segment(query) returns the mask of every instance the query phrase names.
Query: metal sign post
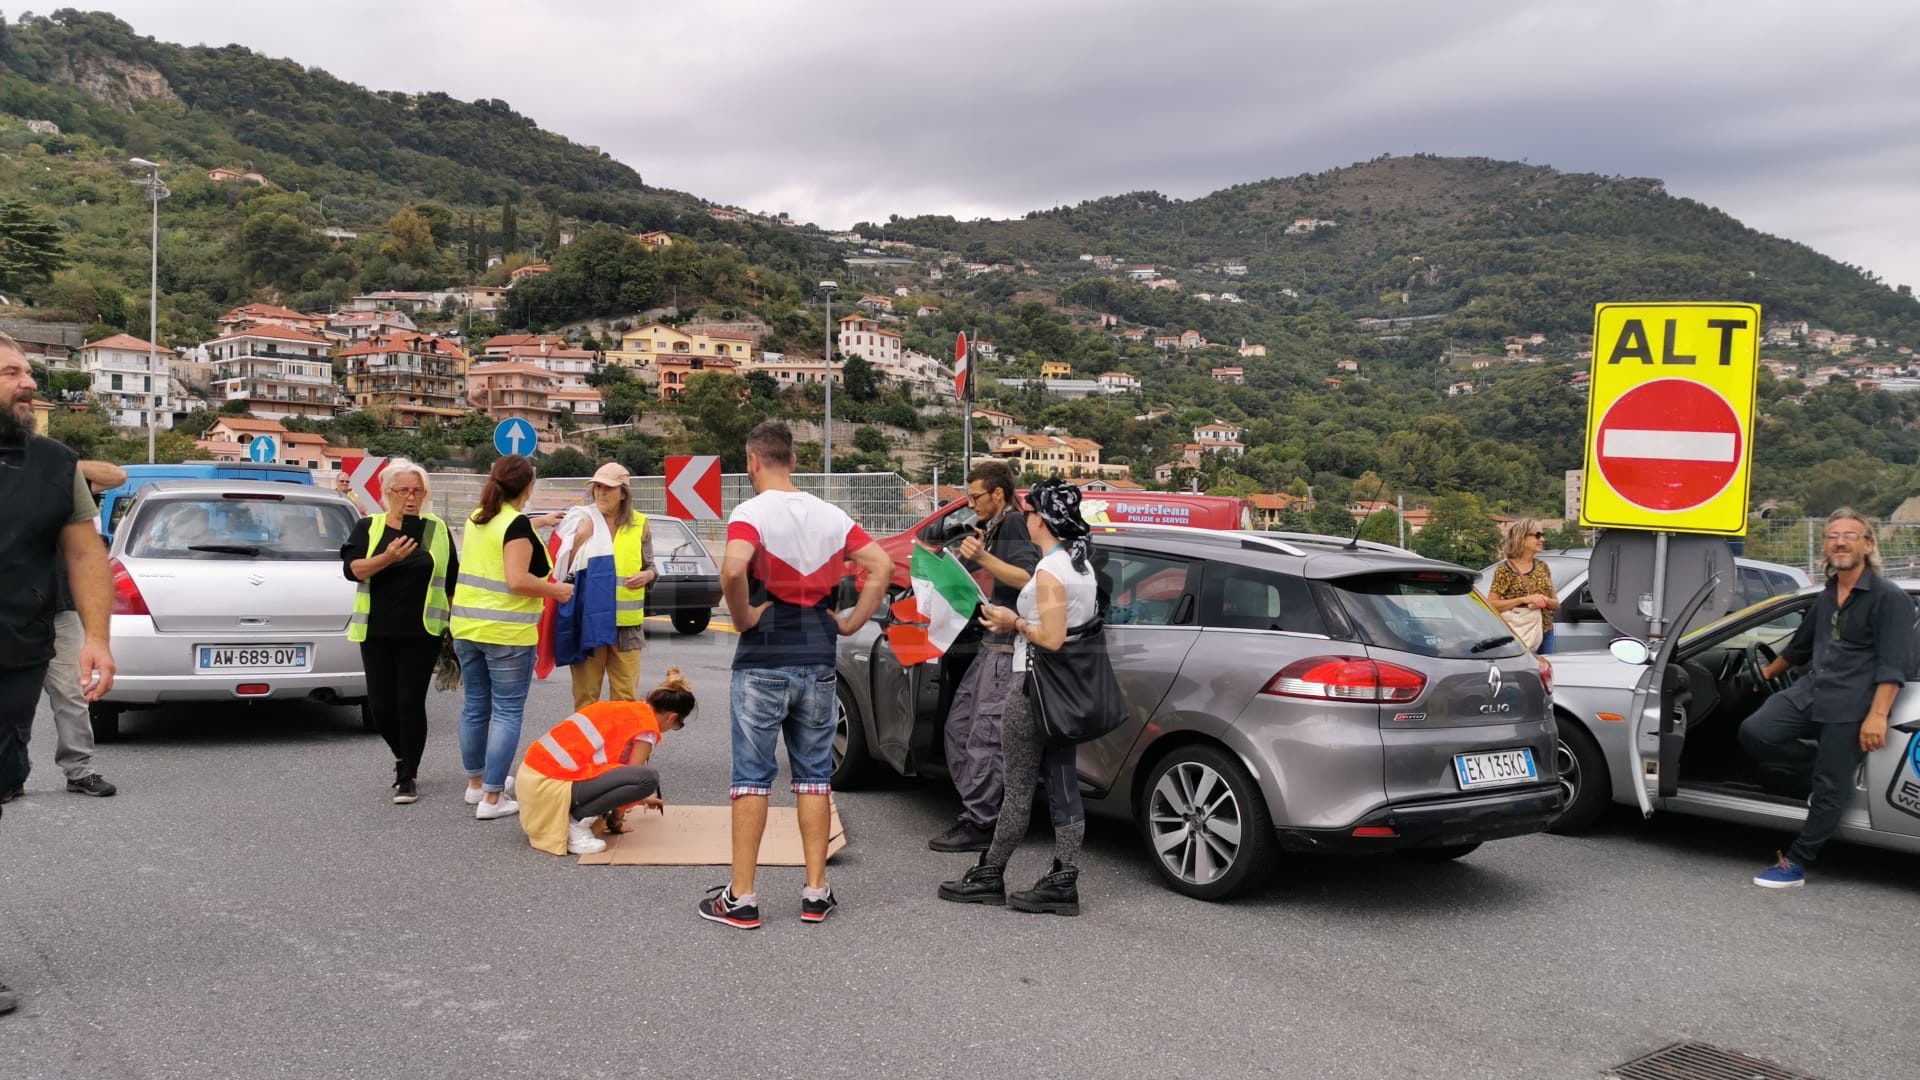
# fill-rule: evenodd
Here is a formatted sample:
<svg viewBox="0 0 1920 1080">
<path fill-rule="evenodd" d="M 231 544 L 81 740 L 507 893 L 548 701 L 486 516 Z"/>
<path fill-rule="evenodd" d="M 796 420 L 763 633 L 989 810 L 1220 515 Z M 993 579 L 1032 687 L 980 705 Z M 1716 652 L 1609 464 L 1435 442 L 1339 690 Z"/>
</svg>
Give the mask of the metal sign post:
<svg viewBox="0 0 1920 1080">
<path fill-rule="evenodd" d="M 1669 552 L 1669 533 L 1663 531 L 1655 533 L 1653 583 L 1649 615 L 1649 641 L 1657 641 L 1666 634 L 1664 604 Z"/>
</svg>

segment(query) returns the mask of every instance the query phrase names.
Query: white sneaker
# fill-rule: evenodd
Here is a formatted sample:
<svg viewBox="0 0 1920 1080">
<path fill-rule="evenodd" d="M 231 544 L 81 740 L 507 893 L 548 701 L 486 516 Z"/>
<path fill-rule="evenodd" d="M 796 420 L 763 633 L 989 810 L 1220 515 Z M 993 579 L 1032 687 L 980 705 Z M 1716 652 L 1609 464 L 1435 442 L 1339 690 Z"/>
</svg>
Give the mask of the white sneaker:
<svg viewBox="0 0 1920 1080">
<path fill-rule="evenodd" d="M 567 849 L 570 854 L 582 855 L 602 852 L 608 847 L 607 842 L 595 835 L 592 829 L 593 819 L 569 821 Z"/>
<path fill-rule="evenodd" d="M 483 787 L 468 787 L 464 793 L 464 798 L 467 805 L 478 805 L 482 800 L 484 793 Z M 510 775 L 504 781 L 504 796 L 510 799 L 515 795 L 515 778 Z"/>
<path fill-rule="evenodd" d="M 476 806 L 475 816 L 477 820 L 491 820 L 517 815 L 520 809 L 517 802 L 503 795 L 498 801 L 493 803 L 481 802 Z"/>
</svg>

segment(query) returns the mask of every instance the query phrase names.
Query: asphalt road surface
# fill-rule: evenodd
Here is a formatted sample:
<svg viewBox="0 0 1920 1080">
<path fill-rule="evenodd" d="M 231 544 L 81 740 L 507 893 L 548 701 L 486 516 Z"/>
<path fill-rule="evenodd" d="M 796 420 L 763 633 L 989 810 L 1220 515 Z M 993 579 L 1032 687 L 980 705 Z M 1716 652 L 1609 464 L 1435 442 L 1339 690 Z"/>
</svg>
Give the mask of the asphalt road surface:
<svg viewBox="0 0 1920 1080">
<path fill-rule="evenodd" d="M 692 907 L 723 868 L 586 867 L 529 849 L 515 821 L 477 822 L 461 801 L 454 698 L 437 694 L 419 804 L 389 804 L 390 756 L 347 709 L 179 708 L 127 715 L 124 740 L 101 748 L 99 767 L 123 792 L 103 801 L 64 792 L 43 716 L 26 793 L 0 819 L 0 972 L 24 997 L 20 1012 L 0 1019 L 0 1077 L 801 1077 L 1206 1076 L 1583 1078 L 1682 1038 L 1756 1054 L 1825 1079 L 1912 1077 L 1920 1054 L 1920 859 L 1837 847 L 1804 890 L 1770 893 L 1747 883 L 1782 841 L 1770 834 L 1714 824 L 1621 817 L 1587 838 L 1532 837 L 1493 843 L 1456 865 L 1325 858 L 1290 860 L 1264 891 L 1214 906 L 1180 898 L 1158 884 L 1130 827 L 1098 821 L 1089 830 L 1078 920 L 942 904 L 933 888 L 970 861 L 924 848 L 956 809 L 950 793 L 909 781 L 838 795 L 850 843 L 829 868 L 842 908 L 820 927 L 798 921 L 799 869 L 762 871 L 763 929 L 746 933 L 697 920 Z M 727 634 L 678 639 L 662 626 L 648 640 L 643 687 L 672 662 L 687 670 L 704 707 L 656 756 L 670 802 L 723 804 L 727 779 Z M 564 673 L 533 690 L 526 740 L 570 711 Z M 1044 823 L 1015 860 L 1009 879 L 1022 887 L 1045 868 Z"/>
</svg>

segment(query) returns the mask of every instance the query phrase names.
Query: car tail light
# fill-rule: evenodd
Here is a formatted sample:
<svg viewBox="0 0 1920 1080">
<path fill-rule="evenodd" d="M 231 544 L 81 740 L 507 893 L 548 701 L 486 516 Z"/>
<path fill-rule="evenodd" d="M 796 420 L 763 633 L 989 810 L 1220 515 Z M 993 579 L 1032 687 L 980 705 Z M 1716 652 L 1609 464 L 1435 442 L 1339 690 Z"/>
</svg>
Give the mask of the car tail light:
<svg viewBox="0 0 1920 1080">
<path fill-rule="evenodd" d="M 1546 691 L 1550 697 L 1553 687 L 1553 673 L 1551 661 L 1545 656 L 1539 656 L 1538 660 L 1541 680 Z"/>
<path fill-rule="evenodd" d="M 1419 698 L 1427 679 L 1419 672 L 1400 666 L 1355 656 L 1320 656 L 1301 660 L 1289 665 L 1273 677 L 1261 692 L 1269 695 L 1324 700 L 1367 702 L 1409 702 Z"/>
<path fill-rule="evenodd" d="M 1398 835 L 1394 827 L 1380 826 L 1361 826 L 1353 829 L 1351 835 L 1360 838 L 1392 838 Z"/>
<path fill-rule="evenodd" d="M 149 608 L 131 574 L 117 558 L 110 562 L 113 597 L 111 613 L 115 615 L 150 615 Z"/>
</svg>

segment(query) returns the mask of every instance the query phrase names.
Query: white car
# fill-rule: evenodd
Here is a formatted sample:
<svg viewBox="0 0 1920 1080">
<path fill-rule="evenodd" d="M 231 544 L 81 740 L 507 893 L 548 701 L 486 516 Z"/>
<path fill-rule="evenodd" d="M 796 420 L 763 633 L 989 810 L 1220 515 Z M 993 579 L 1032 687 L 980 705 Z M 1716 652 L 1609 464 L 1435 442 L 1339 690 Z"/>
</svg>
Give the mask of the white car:
<svg viewBox="0 0 1920 1080">
<path fill-rule="evenodd" d="M 1806 820 L 1806 789 L 1784 790 L 1766 781 L 1737 740 L 1738 726 L 1771 694 L 1792 683 L 1794 672 L 1770 683 L 1760 678 L 1760 669 L 1787 646 L 1820 592 L 1812 588 L 1755 603 L 1652 650 L 1633 638 L 1616 641 L 1610 650 L 1552 656 L 1560 779 L 1568 798 L 1551 831 L 1577 832 L 1593 824 L 1610 803 L 1639 806 L 1647 815 L 1662 810 L 1796 832 Z M 1912 672 L 1894 702 L 1887 746 L 1866 756 L 1837 837 L 1863 844 L 1920 854 L 1920 673 Z M 1910 598 L 1920 598 L 1920 582 L 1901 581 Z"/>
<path fill-rule="evenodd" d="M 339 552 L 358 518 L 352 505 L 336 493 L 302 485 L 235 480 L 189 480 L 154 483 L 140 490 L 109 550 L 113 592 L 111 641 L 117 672 L 112 690 L 90 709 L 94 731 L 103 740 L 117 736 L 122 710 L 183 701 L 300 699 L 332 704 L 364 706 L 366 683 L 359 647 L 346 638 L 356 585 L 342 573 Z"/>
</svg>

